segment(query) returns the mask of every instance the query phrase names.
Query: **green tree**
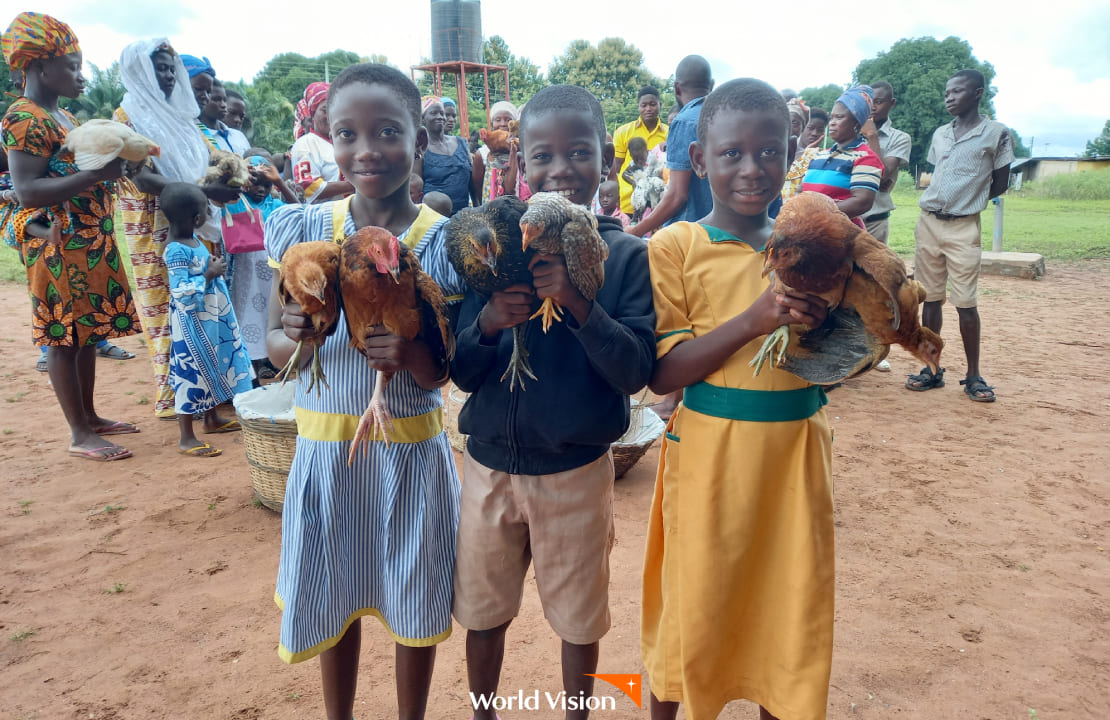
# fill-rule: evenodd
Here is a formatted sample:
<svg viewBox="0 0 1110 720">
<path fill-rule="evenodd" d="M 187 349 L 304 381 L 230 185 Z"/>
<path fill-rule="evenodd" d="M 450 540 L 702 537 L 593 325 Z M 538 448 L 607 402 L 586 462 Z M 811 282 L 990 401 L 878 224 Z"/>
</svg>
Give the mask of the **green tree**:
<svg viewBox="0 0 1110 720">
<path fill-rule="evenodd" d="M 673 103 L 673 85 L 667 80 L 655 76 L 643 65 L 643 52 L 619 38 L 605 38 L 595 47 L 584 40 L 576 40 L 570 43 L 565 53 L 555 58 L 549 66 L 548 79 L 551 84 L 568 84 L 580 86 L 590 91 L 601 103 L 610 132 L 622 124 L 635 120 L 638 116 L 637 91 L 645 85 L 654 85 L 661 93 L 661 114 L 665 115 L 669 107 L 668 101 Z"/>
<path fill-rule="evenodd" d="M 1087 142 L 1086 146 L 1085 157 L 1110 156 L 1110 120 L 1107 120 L 1102 131 L 1101 135 Z"/>
<path fill-rule="evenodd" d="M 70 100 L 64 104 L 65 108 L 75 115 L 82 122 L 93 118 L 110 119 L 113 113 L 119 106 L 126 92 L 121 79 L 118 61 L 112 63 L 107 70 L 101 70 L 93 63 L 89 63 L 91 73 L 84 93 L 80 96 Z"/>
<path fill-rule="evenodd" d="M 311 58 L 295 53 L 284 53 L 274 56 L 254 79 L 254 83 L 264 81 L 288 100 L 294 104 L 302 98 L 306 87 L 313 82 L 333 79 L 341 70 L 350 65 L 365 61 L 356 53 L 340 49 Z"/>
<path fill-rule="evenodd" d="M 809 107 L 815 107 L 823 109 L 827 112 L 831 110 L 837 99 L 844 92 L 845 88 L 839 85 L 830 84 L 819 87 L 806 88 L 800 91 L 800 96 Z"/>
<path fill-rule="evenodd" d="M 1025 146 L 1021 137 L 1017 131 L 1011 128 L 1010 130 L 1013 143 L 1013 150 L 1015 158 L 1027 158 L 1031 157 L 1031 152 L 1029 148 Z"/>
<path fill-rule="evenodd" d="M 294 104 L 287 99 L 268 82 L 264 80 L 248 85 L 241 83 L 229 83 L 227 86 L 243 94 L 247 107 L 247 115 L 248 123 L 244 125 L 244 130 L 254 146 L 261 147 L 272 152 L 283 151 L 293 142 L 293 132 Z"/>
<path fill-rule="evenodd" d="M 853 73 L 854 83 L 869 83 L 884 79 L 892 85 L 897 103 L 890 117 L 894 126 L 910 134 L 912 141 L 910 168 L 924 162 L 934 130 L 952 119 L 944 107 L 944 92 L 947 81 L 956 71 L 963 69 L 976 69 L 983 73 L 987 82 L 979 110 L 990 117 L 994 117 L 993 97 L 997 92 L 990 86 L 996 72 L 990 63 L 980 61 L 973 55 L 971 47 L 965 40 L 950 36 L 942 40 L 928 37 L 898 40 L 889 50 L 859 62 Z"/>
</svg>

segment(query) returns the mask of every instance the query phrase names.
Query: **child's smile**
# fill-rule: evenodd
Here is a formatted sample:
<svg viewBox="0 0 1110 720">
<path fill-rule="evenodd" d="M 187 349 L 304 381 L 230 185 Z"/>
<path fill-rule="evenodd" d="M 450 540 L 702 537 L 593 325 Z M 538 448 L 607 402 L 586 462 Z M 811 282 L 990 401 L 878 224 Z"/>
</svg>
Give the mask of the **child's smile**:
<svg viewBox="0 0 1110 720">
<path fill-rule="evenodd" d="M 600 182 L 604 155 L 597 129 L 591 121 L 591 115 L 582 111 L 569 110 L 545 113 L 529 121 L 522 136 L 521 168 L 532 192 L 557 192 L 578 205 L 589 205 Z"/>
<path fill-rule="evenodd" d="M 378 199 L 387 197 L 400 190 L 407 191 L 413 160 L 422 131 L 417 130 L 407 108 L 394 91 L 385 86 L 354 83 L 341 88 L 332 100 L 329 116 L 336 161 L 348 181 L 365 197 Z"/>
</svg>

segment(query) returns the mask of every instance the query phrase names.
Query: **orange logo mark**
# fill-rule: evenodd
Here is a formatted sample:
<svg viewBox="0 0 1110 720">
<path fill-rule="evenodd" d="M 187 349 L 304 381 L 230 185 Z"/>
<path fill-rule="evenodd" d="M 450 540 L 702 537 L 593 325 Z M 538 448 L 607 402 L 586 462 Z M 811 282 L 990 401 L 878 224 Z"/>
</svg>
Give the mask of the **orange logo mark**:
<svg viewBox="0 0 1110 720">
<path fill-rule="evenodd" d="M 604 681 L 614 686 L 628 696 L 638 707 L 642 709 L 641 698 L 641 676 L 638 674 L 586 674 Z"/>
</svg>

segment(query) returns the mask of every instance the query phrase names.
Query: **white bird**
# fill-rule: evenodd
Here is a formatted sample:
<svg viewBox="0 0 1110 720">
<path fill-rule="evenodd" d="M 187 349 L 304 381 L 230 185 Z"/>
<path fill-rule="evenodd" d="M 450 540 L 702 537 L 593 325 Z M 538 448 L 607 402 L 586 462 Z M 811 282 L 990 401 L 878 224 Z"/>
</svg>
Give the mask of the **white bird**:
<svg viewBox="0 0 1110 720">
<path fill-rule="evenodd" d="M 125 124 L 105 119 L 92 119 L 68 132 L 63 146 L 74 153 L 75 163 L 80 170 L 99 170 L 113 160 L 121 158 L 129 162 L 140 163 L 144 161 L 150 156 L 160 156 L 160 147 L 149 139 L 133 130 Z"/>
</svg>

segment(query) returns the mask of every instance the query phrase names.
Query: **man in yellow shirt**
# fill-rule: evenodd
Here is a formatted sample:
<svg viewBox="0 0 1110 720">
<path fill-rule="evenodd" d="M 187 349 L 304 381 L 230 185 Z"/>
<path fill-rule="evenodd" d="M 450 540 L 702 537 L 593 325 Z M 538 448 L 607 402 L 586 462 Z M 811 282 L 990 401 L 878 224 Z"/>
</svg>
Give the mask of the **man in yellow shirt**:
<svg viewBox="0 0 1110 720">
<path fill-rule="evenodd" d="M 639 118 L 618 128 L 613 138 L 615 153 L 613 164 L 609 172 L 608 179 L 618 181 L 620 189 L 620 204 L 622 212 L 631 215 L 633 211 L 631 200 L 633 188 L 623 177 L 623 172 L 632 161 L 628 148 L 628 141 L 634 137 L 642 137 L 646 141 L 649 152 L 667 138 L 668 126 L 659 120 L 660 103 L 658 90 L 651 86 L 644 86 L 638 93 Z"/>
</svg>

